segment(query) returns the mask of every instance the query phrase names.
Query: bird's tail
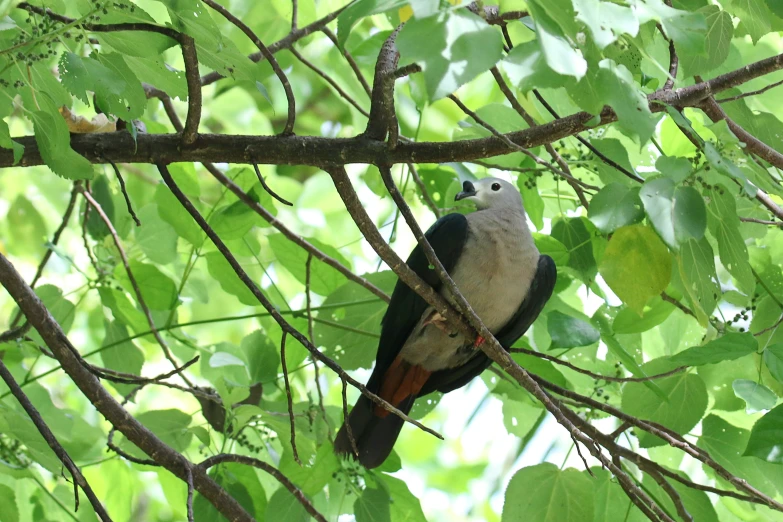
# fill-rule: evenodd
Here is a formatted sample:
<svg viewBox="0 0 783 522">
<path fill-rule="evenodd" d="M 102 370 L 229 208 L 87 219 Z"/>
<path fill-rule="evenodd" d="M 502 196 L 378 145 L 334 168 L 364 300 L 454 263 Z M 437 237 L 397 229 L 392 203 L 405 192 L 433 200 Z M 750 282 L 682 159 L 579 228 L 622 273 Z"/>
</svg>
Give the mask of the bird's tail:
<svg viewBox="0 0 783 522">
<path fill-rule="evenodd" d="M 382 464 L 391 452 L 400 432 L 404 422 L 399 416 L 393 414 L 382 416 L 375 415 L 375 406 L 370 399 L 362 395 L 357 402 L 346 421 L 337 434 L 334 445 L 335 452 L 340 455 L 354 455 L 354 451 L 348 432 L 349 425 L 356 445 L 359 462 L 365 467 L 369 469 L 377 467 Z M 415 397 L 409 397 L 396 407 L 407 415 L 414 403 Z"/>
<path fill-rule="evenodd" d="M 371 399 L 362 394 L 335 438 L 334 446 L 336 454 L 352 455 L 357 456 L 360 463 L 367 468 L 374 468 L 380 465 L 390 454 L 404 423 L 403 419 L 374 404 Z M 373 391 L 379 388 L 378 394 L 381 398 L 394 405 L 405 414 L 409 413 L 419 392 L 431 373 L 418 366 L 408 364 L 398 357 L 385 372 L 380 382 L 380 386 L 376 386 L 376 379 L 371 378 L 367 388 Z M 348 432 L 348 426 L 356 446 L 356 454 Z"/>
</svg>

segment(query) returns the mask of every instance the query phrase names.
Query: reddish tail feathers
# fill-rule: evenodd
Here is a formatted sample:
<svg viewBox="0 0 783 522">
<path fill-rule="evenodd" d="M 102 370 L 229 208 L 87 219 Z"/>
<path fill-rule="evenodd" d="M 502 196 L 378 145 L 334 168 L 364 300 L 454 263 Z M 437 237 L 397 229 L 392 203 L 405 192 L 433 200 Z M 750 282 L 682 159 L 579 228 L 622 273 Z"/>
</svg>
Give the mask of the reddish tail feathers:
<svg viewBox="0 0 783 522">
<path fill-rule="evenodd" d="M 391 404 L 396 406 L 408 397 L 417 395 L 424 385 L 431 374 L 431 372 L 419 366 L 410 364 L 402 359 L 401 356 L 397 356 L 384 375 L 378 395 Z M 374 414 L 379 417 L 384 418 L 390 413 L 380 406 L 376 405 L 374 409 Z"/>
</svg>

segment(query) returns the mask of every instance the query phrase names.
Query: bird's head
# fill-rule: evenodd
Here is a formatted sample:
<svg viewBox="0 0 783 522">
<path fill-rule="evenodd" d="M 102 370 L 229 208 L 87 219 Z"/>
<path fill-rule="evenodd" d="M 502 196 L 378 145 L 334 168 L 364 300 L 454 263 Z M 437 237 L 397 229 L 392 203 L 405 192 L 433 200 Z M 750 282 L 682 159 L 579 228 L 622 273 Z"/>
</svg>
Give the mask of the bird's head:
<svg viewBox="0 0 783 522">
<path fill-rule="evenodd" d="M 474 182 L 468 181 L 463 181 L 463 190 L 455 196 L 455 201 L 466 200 L 474 202 L 478 210 L 491 209 L 502 209 L 504 208 L 523 211 L 523 207 L 521 197 L 519 192 L 514 185 L 504 180 L 492 177 L 488 177 Z"/>
</svg>

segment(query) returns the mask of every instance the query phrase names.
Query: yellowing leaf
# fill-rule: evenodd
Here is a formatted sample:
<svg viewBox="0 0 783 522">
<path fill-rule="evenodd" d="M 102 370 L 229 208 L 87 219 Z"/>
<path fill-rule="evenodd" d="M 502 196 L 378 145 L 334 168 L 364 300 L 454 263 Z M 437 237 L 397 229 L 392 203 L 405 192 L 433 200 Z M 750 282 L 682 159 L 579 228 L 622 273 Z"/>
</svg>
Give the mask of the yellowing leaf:
<svg viewBox="0 0 783 522">
<path fill-rule="evenodd" d="M 609 242 L 599 268 L 599 272 L 612 290 L 631 308 L 641 315 L 645 305 L 650 298 L 660 294 L 667 286 L 671 277 L 671 257 L 666 247 L 651 228 L 641 225 L 633 225 L 618 229 Z"/>
</svg>

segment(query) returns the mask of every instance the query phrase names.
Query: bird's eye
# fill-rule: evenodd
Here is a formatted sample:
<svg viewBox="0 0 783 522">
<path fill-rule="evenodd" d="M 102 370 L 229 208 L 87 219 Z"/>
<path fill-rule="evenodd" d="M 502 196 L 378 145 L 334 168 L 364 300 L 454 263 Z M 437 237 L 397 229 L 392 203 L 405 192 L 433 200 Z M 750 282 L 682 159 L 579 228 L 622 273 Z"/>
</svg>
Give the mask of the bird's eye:
<svg viewBox="0 0 783 522">
<path fill-rule="evenodd" d="M 491 189 L 494 191 L 499 191 L 501 187 L 502 186 L 498 183 L 494 183 L 491 185 Z"/>
</svg>

